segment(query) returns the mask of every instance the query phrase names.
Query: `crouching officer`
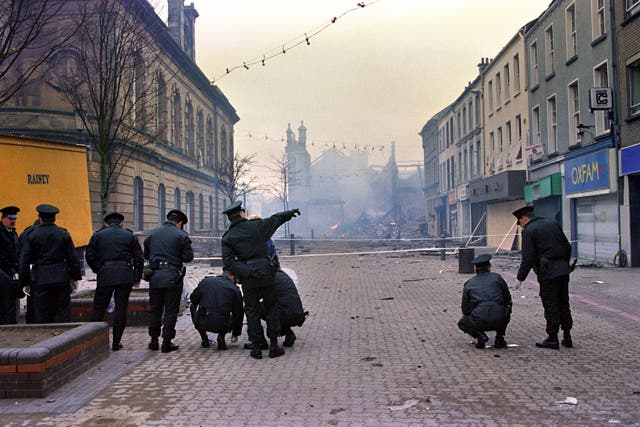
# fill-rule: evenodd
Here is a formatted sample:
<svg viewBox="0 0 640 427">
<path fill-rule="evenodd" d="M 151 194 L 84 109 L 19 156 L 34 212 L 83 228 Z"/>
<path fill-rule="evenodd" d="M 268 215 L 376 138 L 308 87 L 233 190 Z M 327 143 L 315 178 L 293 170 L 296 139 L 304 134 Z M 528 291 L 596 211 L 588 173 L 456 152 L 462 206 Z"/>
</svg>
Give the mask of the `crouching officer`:
<svg viewBox="0 0 640 427">
<path fill-rule="evenodd" d="M 241 334 L 244 315 L 242 295 L 238 287 L 235 283 L 235 276 L 227 269 L 223 269 L 223 274 L 215 277 L 205 277 L 190 295 L 191 304 L 190 309 L 193 323 L 201 337 L 201 345 L 204 349 L 211 346 L 206 332 L 217 332 L 217 350 L 227 350 L 225 339 L 225 334 L 232 331 L 232 342 Z"/>
<path fill-rule="evenodd" d="M 179 309 L 183 286 L 183 280 L 186 270 L 182 263 L 193 261 L 194 256 L 191 240 L 183 228 L 188 221 L 187 215 L 178 210 L 171 210 L 167 215 L 167 222 L 151 232 L 144 242 L 144 258 L 148 260 L 152 271 L 149 283 L 150 306 L 149 333 L 151 340 L 148 346 L 149 350 L 158 350 L 159 346 L 158 339 L 162 332 L 163 341 L 161 351 L 165 353 L 178 350 L 179 346 L 172 343 L 176 333 L 175 326 Z"/>
<path fill-rule="evenodd" d="M 277 296 L 276 310 L 280 319 L 281 329 L 281 336 L 285 337 L 283 344 L 284 347 L 292 347 L 297 337 L 291 328 L 295 326 L 299 327 L 303 325 L 309 312 L 304 310 L 302 302 L 295 284 L 291 277 L 283 271 L 279 269 L 275 275 Z M 261 317 L 266 320 L 263 307 L 261 307 Z"/>
<path fill-rule="evenodd" d="M 16 225 L 17 215 L 20 209 L 14 206 L 8 206 L 1 209 L 0 242 L 0 325 L 5 324 L 16 324 L 18 311 L 16 302 L 18 298 L 24 297 L 18 280 L 19 262 L 19 240 L 16 230 Z"/>
<path fill-rule="evenodd" d="M 510 320 L 512 301 L 507 284 L 500 274 L 491 272 L 491 255 L 485 254 L 476 257 L 471 261 L 475 266 L 476 276 L 467 281 L 464 286 L 461 305 L 463 316 L 457 324 L 460 329 L 477 339 L 476 348 L 483 349 L 488 339 L 485 331 L 496 330 L 495 348 L 504 348 L 507 344 L 504 338 L 507 326 Z"/>
<path fill-rule="evenodd" d="M 128 301 L 133 284 L 140 281 L 144 262 L 142 250 L 137 238 L 129 231 L 123 228 L 124 216 L 116 211 L 104 216 L 104 222 L 107 226 L 96 232 L 91 238 L 86 250 L 85 259 L 90 267 L 97 275 L 97 287 L 95 291 L 93 303 L 92 321 L 103 321 L 105 313 L 112 296 L 115 302 L 112 350 L 117 351 L 122 348 L 121 340 L 126 324 Z"/>
<path fill-rule="evenodd" d="M 35 323 L 69 322 L 71 316 L 70 303 L 70 296 L 72 291 L 70 281 L 81 280 L 81 271 L 79 261 L 76 255 L 74 244 L 70 235 L 66 229 L 59 227 L 55 224 L 56 215 L 59 211 L 57 207 L 47 204 L 41 204 L 36 207 L 39 217 L 40 225 L 34 228 L 24 239 L 24 245 L 21 249 L 20 264 L 20 279 L 24 287 L 29 285 L 33 299 Z"/>
<path fill-rule="evenodd" d="M 269 352 L 269 358 L 278 357 L 284 355 L 284 349 L 278 346 L 278 337 L 281 332 L 280 321 L 275 306 L 277 301 L 275 276 L 276 267 L 268 257 L 267 242 L 281 225 L 301 213 L 298 209 L 277 213 L 266 219 L 247 220 L 240 201 L 236 201 L 224 210 L 223 214 L 227 215 L 230 222 L 229 228 L 221 238 L 221 253 L 224 266 L 230 269 L 242 284 L 247 322 L 248 335 L 251 342 L 251 358 L 262 359 L 261 349 L 267 346 L 262 331 L 259 310 L 259 300 L 263 298 L 265 315 L 267 322 L 267 335 L 270 339 Z"/>
</svg>

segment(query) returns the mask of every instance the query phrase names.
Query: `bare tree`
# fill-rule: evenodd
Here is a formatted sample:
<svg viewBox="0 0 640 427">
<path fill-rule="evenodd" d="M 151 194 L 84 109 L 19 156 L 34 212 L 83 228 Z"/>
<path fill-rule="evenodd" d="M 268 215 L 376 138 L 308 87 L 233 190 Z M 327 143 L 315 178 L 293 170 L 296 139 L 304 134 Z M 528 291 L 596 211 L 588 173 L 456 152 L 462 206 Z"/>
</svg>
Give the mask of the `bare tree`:
<svg viewBox="0 0 640 427">
<path fill-rule="evenodd" d="M 41 72 L 46 72 L 43 68 L 47 65 L 48 61 L 66 46 L 77 30 L 77 27 L 70 26 L 60 27 L 56 25 L 65 6 L 65 0 L 4 0 L 0 10 L 0 105 L 4 104 Z"/>
<path fill-rule="evenodd" d="M 155 11 L 146 0 L 123 1 L 119 0 L 75 2 L 80 9 L 77 16 L 82 16 L 82 22 L 69 22 L 68 25 L 78 25 L 78 30 L 74 38 L 74 48 L 66 51 L 55 60 L 66 61 L 62 69 L 67 71 L 59 76 L 56 83 L 62 98 L 71 105 L 82 124 L 91 146 L 99 158 L 100 199 L 102 213 L 106 212 L 110 195 L 122 171 L 134 153 L 144 146 L 155 141 L 162 126 L 156 125 L 158 95 L 156 75 L 148 71 L 161 61 L 152 36 L 145 31 L 142 22 L 146 20 L 153 22 Z"/>
<path fill-rule="evenodd" d="M 289 210 L 289 191 L 291 186 L 299 183 L 299 172 L 293 163 L 288 157 L 286 153 L 283 153 L 280 157 L 273 157 L 271 170 L 276 174 L 277 182 L 271 188 L 273 195 L 282 202 L 283 210 Z M 289 237 L 289 227 L 288 222 L 284 224 L 285 237 Z"/>
<path fill-rule="evenodd" d="M 247 155 L 241 155 L 236 152 L 233 159 L 223 160 L 219 162 L 216 166 L 219 182 L 219 189 L 229 205 L 242 195 L 246 195 L 256 191 L 259 187 L 257 177 L 250 174 L 251 166 L 255 164 L 255 154 Z"/>
</svg>

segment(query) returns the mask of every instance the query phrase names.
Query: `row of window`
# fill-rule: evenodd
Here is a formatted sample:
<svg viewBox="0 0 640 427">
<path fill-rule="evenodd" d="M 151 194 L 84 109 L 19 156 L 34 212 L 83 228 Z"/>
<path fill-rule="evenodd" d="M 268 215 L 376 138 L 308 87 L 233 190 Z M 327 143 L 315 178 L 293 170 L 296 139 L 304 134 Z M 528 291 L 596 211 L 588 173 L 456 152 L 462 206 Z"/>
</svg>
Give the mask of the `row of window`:
<svg viewBox="0 0 640 427">
<path fill-rule="evenodd" d="M 440 171 L 440 181 L 442 184 L 441 190 L 446 191 L 454 189 L 458 185 L 468 181 L 472 178 L 481 176 L 482 172 L 482 148 L 481 141 L 479 139 L 473 143 L 466 144 L 462 149 L 458 151 L 457 155 L 452 155 L 439 165 Z"/>
<path fill-rule="evenodd" d="M 522 82 L 521 83 L 520 58 L 519 54 L 515 54 L 512 59 L 512 63 L 506 62 L 501 71 L 496 72 L 494 79 L 488 81 L 487 87 L 488 112 L 490 116 L 496 110 L 500 109 L 502 105 L 508 103 L 512 97 L 520 93 Z"/>
<path fill-rule="evenodd" d="M 218 224 L 214 222 L 214 198 L 212 195 L 206 196 L 200 193 L 197 198 L 197 206 L 195 194 L 189 190 L 186 194 L 186 204 L 183 208 L 182 199 L 182 193 L 179 188 L 175 188 L 174 191 L 173 209 L 183 210 L 186 214 L 189 220 L 185 227 L 186 232 L 190 232 L 196 229 L 202 231 L 206 230 L 210 231 L 217 230 Z M 140 231 L 144 230 L 144 186 L 143 180 L 139 177 L 135 177 L 133 183 L 133 222 L 132 226 L 135 231 Z M 158 224 L 163 224 L 166 220 L 166 215 L 169 210 L 166 199 L 167 195 L 167 191 L 164 184 L 159 184 L 157 190 L 158 198 L 157 200 Z M 205 215 L 205 207 L 208 207 L 207 211 L 208 215 Z"/>
</svg>

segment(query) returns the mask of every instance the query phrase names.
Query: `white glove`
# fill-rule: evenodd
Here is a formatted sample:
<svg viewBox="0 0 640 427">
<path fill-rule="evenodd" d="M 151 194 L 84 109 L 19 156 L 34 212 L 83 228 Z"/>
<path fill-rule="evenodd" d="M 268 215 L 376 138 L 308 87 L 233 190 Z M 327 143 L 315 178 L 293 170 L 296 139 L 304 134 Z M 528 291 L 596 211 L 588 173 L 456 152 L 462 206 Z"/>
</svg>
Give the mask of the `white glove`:
<svg viewBox="0 0 640 427">
<path fill-rule="evenodd" d="M 25 286 L 21 289 L 23 289 L 23 293 L 28 296 L 31 296 L 30 291 L 30 286 Z"/>
<path fill-rule="evenodd" d="M 232 336 L 230 342 L 233 343 L 237 343 L 238 341 L 238 336 Z"/>
<path fill-rule="evenodd" d="M 71 293 L 75 293 L 77 291 L 78 287 L 78 282 L 74 280 L 70 282 L 71 288 Z"/>
<path fill-rule="evenodd" d="M 524 288 L 524 282 L 522 281 L 517 281 L 515 288 L 516 290 L 520 290 L 520 289 Z"/>
</svg>

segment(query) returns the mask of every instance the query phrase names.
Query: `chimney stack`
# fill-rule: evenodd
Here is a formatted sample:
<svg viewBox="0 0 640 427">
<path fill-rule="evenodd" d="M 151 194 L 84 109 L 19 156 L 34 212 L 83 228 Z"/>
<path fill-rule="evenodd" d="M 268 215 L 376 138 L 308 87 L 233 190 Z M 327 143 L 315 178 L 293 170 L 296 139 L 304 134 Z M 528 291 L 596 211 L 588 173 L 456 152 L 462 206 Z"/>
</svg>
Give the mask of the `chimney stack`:
<svg viewBox="0 0 640 427">
<path fill-rule="evenodd" d="M 195 20 L 199 15 L 193 3 L 188 6 L 184 6 L 184 0 L 167 0 L 168 6 L 168 26 L 169 32 L 174 39 L 188 56 L 195 62 Z"/>
</svg>

